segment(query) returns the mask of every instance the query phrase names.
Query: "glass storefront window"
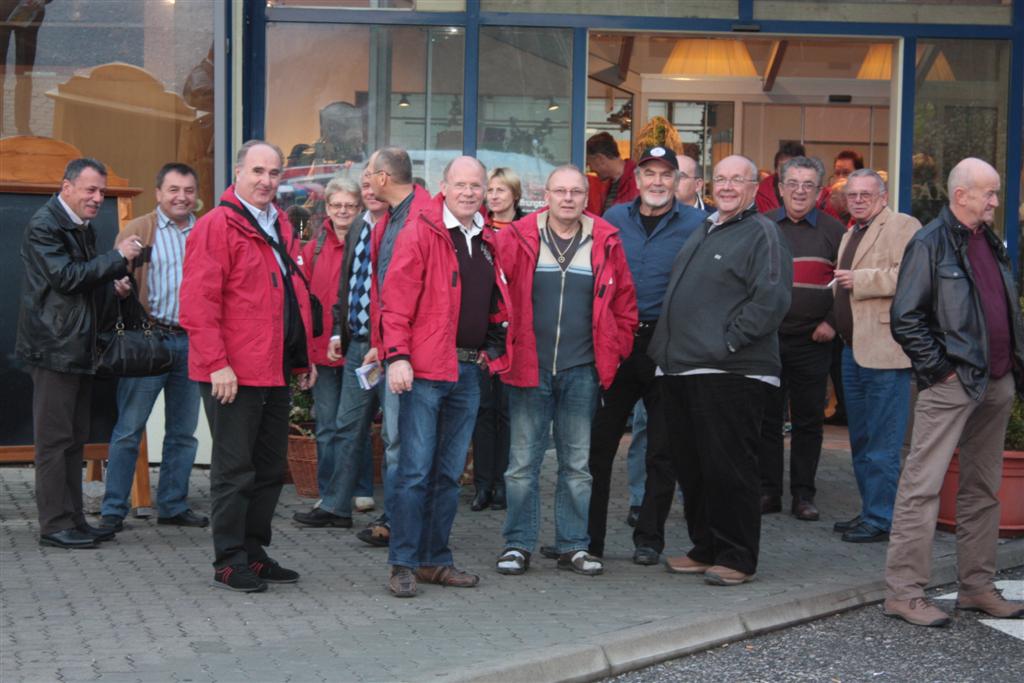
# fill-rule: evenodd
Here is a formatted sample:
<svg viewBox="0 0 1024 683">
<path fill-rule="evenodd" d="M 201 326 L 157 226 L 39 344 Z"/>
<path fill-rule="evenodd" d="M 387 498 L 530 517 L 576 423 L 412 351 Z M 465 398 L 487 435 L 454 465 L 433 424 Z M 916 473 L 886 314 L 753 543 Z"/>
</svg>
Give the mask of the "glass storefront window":
<svg viewBox="0 0 1024 683">
<path fill-rule="evenodd" d="M 462 28 L 401 26 L 269 23 L 267 30 L 267 91 L 265 137 L 281 147 L 288 159 L 278 199 L 296 221 L 315 235 L 324 219 L 323 188 L 334 175 L 346 175 L 358 179 L 372 150 L 392 144 L 409 150 L 415 174 L 431 192 L 437 192 L 445 163 L 461 153 L 465 40 Z"/>
<path fill-rule="evenodd" d="M 542 206 L 544 186 L 548 173 L 558 165 L 569 163 L 571 152 L 571 78 L 572 30 L 495 27 L 483 27 L 480 32 L 480 61 L 478 117 L 478 157 L 488 168 L 511 167 L 520 176 L 523 186 L 522 209 L 533 209 Z"/>
<path fill-rule="evenodd" d="M 846 21 L 861 21 L 865 22 L 1010 25 L 1012 19 L 1012 0 L 887 0 L 859 0 L 855 2 L 832 2 L 828 0 L 754 0 L 754 20 Z"/>
<path fill-rule="evenodd" d="M 923 223 L 931 221 L 947 201 L 946 179 L 953 166 L 965 157 L 972 156 L 990 162 L 1005 179 L 1008 110 L 1007 99 L 1011 45 L 1005 41 L 963 40 L 923 40 L 918 43 L 915 107 L 913 172 L 911 213 Z M 994 228 L 1003 234 L 1006 214 L 1001 195 Z"/>
<path fill-rule="evenodd" d="M 0 94 L 0 136 L 33 135 L 55 138 L 73 145 L 86 155 L 98 158 L 118 174 L 145 191 L 132 201 L 135 216 L 151 211 L 155 205 L 152 189 L 157 170 L 168 161 L 182 161 L 194 167 L 199 175 L 202 206 L 209 209 L 213 202 L 214 0 L 193 0 L 177 3 L 110 0 L 103 2 L 51 2 L 36 11 L 13 0 L 0 0 L 0 55 L 4 64 Z"/>
<path fill-rule="evenodd" d="M 703 166 L 705 179 L 710 185 L 711 173 L 715 164 L 733 153 L 734 123 L 734 102 L 659 101 L 653 100 L 648 103 L 647 111 L 648 117 L 663 116 L 675 126 L 683 147 L 683 153 L 698 161 Z"/>
<path fill-rule="evenodd" d="M 268 7 L 304 7 L 327 8 L 366 9 L 388 9 L 426 11 L 445 12 L 460 12 L 465 10 L 465 0 L 267 0 Z"/>
<path fill-rule="evenodd" d="M 723 0 L 632 0 L 625 2 L 619 0 L 481 0 L 481 11 L 564 14 L 624 15 L 631 16 L 654 16 L 684 18 L 738 18 L 738 3 Z"/>
</svg>

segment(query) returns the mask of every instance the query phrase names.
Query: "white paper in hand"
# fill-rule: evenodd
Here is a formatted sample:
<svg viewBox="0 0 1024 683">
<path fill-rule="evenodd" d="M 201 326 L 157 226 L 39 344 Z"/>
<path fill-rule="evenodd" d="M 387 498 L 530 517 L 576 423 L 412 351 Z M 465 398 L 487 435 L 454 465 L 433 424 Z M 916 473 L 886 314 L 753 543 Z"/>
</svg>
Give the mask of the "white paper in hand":
<svg viewBox="0 0 1024 683">
<path fill-rule="evenodd" d="M 373 363 L 367 364 L 360 367 L 356 371 L 356 376 L 361 387 L 365 390 L 369 390 L 376 386 L 382 378 L 383 374 L 382 367 L 379 361 L 374 361 Z"/>
</svg>

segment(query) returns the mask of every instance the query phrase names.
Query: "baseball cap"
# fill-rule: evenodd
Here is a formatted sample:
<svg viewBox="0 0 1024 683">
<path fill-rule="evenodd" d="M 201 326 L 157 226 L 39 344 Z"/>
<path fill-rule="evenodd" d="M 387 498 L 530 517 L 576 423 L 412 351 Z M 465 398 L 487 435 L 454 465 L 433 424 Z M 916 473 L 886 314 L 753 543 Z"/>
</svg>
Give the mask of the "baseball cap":
<svg viewBox="0 0 1024 683">
<path fill-rule="evenodd" d="M 643 152 L 636 165 L 641 166 L 649 161 L 656 160 L 664 161 L 674 169 L 678 168 L 676 155 L 674 151 L 667 147 L 658 145 L 648 148 Z"/>
</svg>

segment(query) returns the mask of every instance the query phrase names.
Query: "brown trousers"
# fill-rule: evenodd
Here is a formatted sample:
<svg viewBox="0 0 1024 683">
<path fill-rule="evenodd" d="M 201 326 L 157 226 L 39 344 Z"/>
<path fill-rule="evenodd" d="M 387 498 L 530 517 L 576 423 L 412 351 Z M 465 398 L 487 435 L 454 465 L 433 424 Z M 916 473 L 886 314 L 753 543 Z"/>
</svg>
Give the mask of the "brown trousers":
<svg viewBox="0 0 1024 683">
<path fill-rule="evenodd" d="M 58 372 L 30 365 L 29 371 L 33 381 L 33 421 L 35 452 L 35 488 L 41 536 L 75 527 L 84 522 L 82 493 L 83 453 L 90 429 L 92 376 L 87 375 Z"/>
<path fill-rule="evenodd" d="M 959 589 L 962 594 L 976 594 L 990 589 L 994 575 L 1000 510 L 997 494 L 1001 479 L 1004 438 L 1014 396 L 1014 381 L 1010 374 L 998 380 L 991 380 L 980 401 L 971 400 L 956 377 L 932 386 L 919 393 L 914 415 L 914 428 L 911 448 L 900 477 L 886 562 L 887 597 L 901 600 L 922 597 L 930 578 L 932 547 L 938 513 L 940 489 L 955 448 L 959 447 L 959 485 L 957 495 L 957 546 Z"/>
</svg>

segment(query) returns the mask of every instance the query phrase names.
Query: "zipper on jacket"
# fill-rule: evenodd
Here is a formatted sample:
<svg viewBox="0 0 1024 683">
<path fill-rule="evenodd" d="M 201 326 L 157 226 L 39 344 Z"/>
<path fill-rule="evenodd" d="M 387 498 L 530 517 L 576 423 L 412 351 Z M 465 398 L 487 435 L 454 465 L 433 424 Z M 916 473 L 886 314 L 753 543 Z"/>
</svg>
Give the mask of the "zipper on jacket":
<svg viewBox="0 0 1024 683">
<path fill-rule="evenodd" d="M 556 374 L 557 365 L 558 349 L 560 341 L 561 324 L 564 300 L 564 289 L 567 269 L 561 271 L 561 279 L 559 304 L 556 328 L 555 346 L 554 350 L 552 366 L 552 375 Z"/>
</svg>

